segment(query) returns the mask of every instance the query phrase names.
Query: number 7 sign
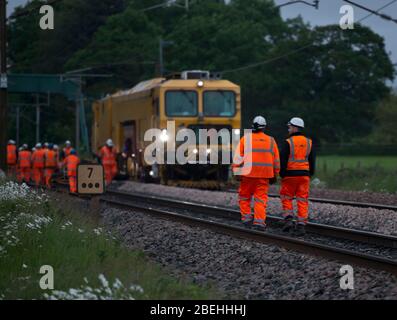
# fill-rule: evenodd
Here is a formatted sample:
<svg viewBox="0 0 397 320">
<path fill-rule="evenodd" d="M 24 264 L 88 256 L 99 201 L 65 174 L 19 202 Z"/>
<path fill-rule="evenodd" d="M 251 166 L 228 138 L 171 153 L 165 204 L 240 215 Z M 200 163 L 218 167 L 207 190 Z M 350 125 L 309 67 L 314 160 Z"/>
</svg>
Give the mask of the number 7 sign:
<svg viewBox="0 0 397 320">
<path fill-rule="evenodd" d="M 104 170 L 102 165 L 96 164 L 80 164 L 77 168 L 77 192 L 80 194 L 103 194 L 105 191 L 104 174 Z"/>
</svg>

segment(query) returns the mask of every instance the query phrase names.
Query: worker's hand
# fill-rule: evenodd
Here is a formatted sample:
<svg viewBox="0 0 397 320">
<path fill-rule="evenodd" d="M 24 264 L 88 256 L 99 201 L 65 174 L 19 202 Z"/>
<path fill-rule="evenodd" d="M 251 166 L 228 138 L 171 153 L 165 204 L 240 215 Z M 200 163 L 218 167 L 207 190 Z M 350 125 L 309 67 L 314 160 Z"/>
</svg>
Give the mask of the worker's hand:
<svg viewBox="0 0 397 320">
<path fill-rule="evenodd" d="M 274 178 L 269 179 L 269 183 L 272 185 L 276 183 L 277 181 L 277 177 L 272 177 Z"/>
</svg>

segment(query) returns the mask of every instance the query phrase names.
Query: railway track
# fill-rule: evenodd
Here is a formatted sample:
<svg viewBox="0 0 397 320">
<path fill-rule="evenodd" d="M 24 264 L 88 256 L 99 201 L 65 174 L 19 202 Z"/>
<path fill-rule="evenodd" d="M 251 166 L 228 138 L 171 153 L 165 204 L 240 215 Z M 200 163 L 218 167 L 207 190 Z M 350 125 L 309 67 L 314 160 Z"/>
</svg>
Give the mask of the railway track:
<svg viewBox="0 0 397 320">
<path fill-rule="evenodd" d="M 339 200 L 323 198 L 309 197 L 309 201 L 313 202 L 340 205 L 346 205 L 354 207 L 367 208 L 371 208 L 383 210 L 385 209 L 390 210 L 397 211 L 397 206 L 391 205 L 386 205 L 375 203 L 358 202 L 352 201 L 343 200 Z M 272 198 L 280 198 L 279 194 L 269 193 L 268 196 Z M 236 189 L 229 189 L 224 191 L 232 193 L 236 193 L 239 191 Z"/>
<path fill-rule="evenodd" d="M 275 245 L 307 254 L 314 255 L 337 260 L 342 262 L 385 271 L 397 275 L 397 237 L 370 232 L 314 223 L 307 223 L 307 235 L 303 237 L 297 237 L 282 233 L 280 229 L 282 218 L 270 215 L 267 218 L 268 227 L 266 231 L 259 231 L 241 227 L 239 211 L 234 209 L 177 200 L 144 194 L 130 193 L 110 189 L 100 198 L 101 202 L 124 209 L 142 212 L 170 220 L 181 222 L 188 225 L 210 229 L 220 233 L 253 241 Z"/>
<path fill-rule="evenodd" d="M 205 227 L 224 234 L 265 243 L 279 245 L 286 248 L 306 253 L 334 259 L 371 268 L 381 269 L 397 275 L 397 237 L 383 235 L 375 233 L 311 223 L 307 226 L 308 235 L 304 237 L 296 237 L 284 234 L 280 230 L 280 217 L 268 216 L 269 229 L 264 232 L 245 228 L 240 225 L 239 219 L 240 215 L 237 210 L 183 201 L 174 200 L 141 194 L 132 194 L 108 189 L 106 196 L 101 198 L 102 201 L 111 205 L 126 209 L 132 209 L 195 226 Z"/>
</svg>

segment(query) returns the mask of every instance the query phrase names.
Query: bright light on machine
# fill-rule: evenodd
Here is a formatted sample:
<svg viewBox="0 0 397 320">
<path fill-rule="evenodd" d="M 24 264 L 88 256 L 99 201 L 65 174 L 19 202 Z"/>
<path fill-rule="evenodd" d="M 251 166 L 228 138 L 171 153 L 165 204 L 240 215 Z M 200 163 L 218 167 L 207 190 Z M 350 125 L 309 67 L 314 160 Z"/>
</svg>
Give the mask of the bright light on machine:
<svg viewBox="0 0 397 320">
<path fill-rule="evenodd" d="M 207 148 L 206 151 L 207 154 L 210 154 L 211 153 L 211 149 L 209 148 Z"/>
<path fill-rule="evenodd" d="M 200 79 L 197 83 L 198 88 L 199 87 L 203 87 L 204 86 L 204 82 L 201 80 Z"/>
<path fill-rule="evenodd" d="M 196 149 L 193 149 L 193 153 L 196 154 L 198 153 L 198 149 L 194 148 Z"/>
<path fill-rule="evenodd" d="M 168 141 L 169 137 L 167 133 L 167 130 L 165 129 L 163 129 L 160 136 L 160 140 L 163 142 L 164 142 Z"/>
<path fill-rule="evenodd" d="M 234 129 L 233 131 L 235 135 L 240 135 L 240 129 Z"/>
<path fill-rule="evenodd" d="M 153 170 L 152 169 L 149 173 L 150 176 L 153 176 L 154 174 Z"/>
</svg>

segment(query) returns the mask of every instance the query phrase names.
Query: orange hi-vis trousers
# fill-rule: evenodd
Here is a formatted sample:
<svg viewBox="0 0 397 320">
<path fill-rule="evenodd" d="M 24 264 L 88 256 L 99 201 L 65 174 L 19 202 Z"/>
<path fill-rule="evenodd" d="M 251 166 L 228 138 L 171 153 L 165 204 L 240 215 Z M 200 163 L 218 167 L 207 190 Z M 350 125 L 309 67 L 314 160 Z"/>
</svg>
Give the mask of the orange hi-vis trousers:
<svg viewBox="0 0 397 320">
<path fill-rule="evenodd" d="M 36 185 L 37 186 L 42 185 L 44 180 L 43 178 L 44 176 L 44 168 L 39 168 L 35 167 L 37 168 L 33 168 L 33 179 Z"/>
<path fill-rule="evenodd" d="M 52 176 L 55 172 L 55 168 L 45 168 L 44 172 L 45 182 L 46 186 L 49 188 L 51 188 Z"/>
<path fill-rule="evenodd" d="M 281 182 L 280 196 L 282 204 L 283 210 L 283 214 L 284 218 L 294 217 L 293 208 L 293 200 L 296 196 L 297 204 L 297 220 L 298 224 L 306 224 L 308 220 L 308 201 L 310 185 L 310 177 L 306 176 L 298 176 L 294 177 L 284 177 Z"/>
<path fill-rule="evenodd" d="M 240 184 L 239 193 L 239 201 L 241 217 L 242 222 L 248 222 L 252 220 L 254 225 L 266 225 L 266 211 L 268 195 L 269 183 L 269 179 L 265 178 L 252 178 L 243 176 Z M 251 200 L 252 196 L 254 201 L 254 214 L 251 213 Z"/>
<path fill-rule="evenodd" d="M 19 168 L 18 181 L 21 182 L 26 182 L 26 183 L 30 182 L 31 168 L 29 167 L 21 167 Z"/>
<path fill-rule="evenodd" d="M 115 164 L 113 165 L 104 165 L 104 169 L 106 185 L 109 185 L 112 181 L 116 175 L 117 173 L 117 165 Z"/>
<path fill-rule="evenodd" d="M 68 176 L 69 182 L 70 192 L 75 193 L 77 193 L 77 182 L 76 175 L 70 175 Z"/>
</svg>

